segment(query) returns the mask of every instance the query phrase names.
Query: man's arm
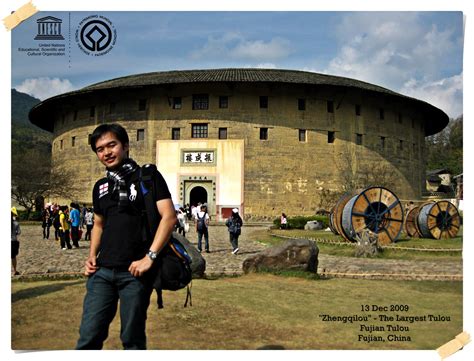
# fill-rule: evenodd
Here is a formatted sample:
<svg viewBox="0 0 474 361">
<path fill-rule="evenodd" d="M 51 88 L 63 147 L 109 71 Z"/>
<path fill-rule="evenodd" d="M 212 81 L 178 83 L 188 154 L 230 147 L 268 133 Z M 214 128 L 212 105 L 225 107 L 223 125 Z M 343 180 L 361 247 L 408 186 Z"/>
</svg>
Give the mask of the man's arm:
<svg viewBox="0 0 474 361">
<path fill-rule="evenodd" d="M 103 229 L 103 216 L 95 213 L 94 218 L 95 222 L 92 230 L 90 242 L 90 248 L 89 255 L 85 263 L 85 275 L 89 276 L 96 272 L 98 268 L 96 264 L 97 253 L 98 253 L 102 235 Z"/>
<path fill-rule="evenodd" d="M 156 201 L 157 208 L 161 218 L 158 228 L 155 234 L 154 239 L 150 248 L 153 252 L 159 252 L 164 246 L 169 239 L 172 232 L 177 221 L 176 213 L 171 198 Z M 151 268 L 153 262 L 146 254 L 142 259 L 131 263 L 129 270 L 133 276 L 137 277 L 142 275 Z"/>
</svg>

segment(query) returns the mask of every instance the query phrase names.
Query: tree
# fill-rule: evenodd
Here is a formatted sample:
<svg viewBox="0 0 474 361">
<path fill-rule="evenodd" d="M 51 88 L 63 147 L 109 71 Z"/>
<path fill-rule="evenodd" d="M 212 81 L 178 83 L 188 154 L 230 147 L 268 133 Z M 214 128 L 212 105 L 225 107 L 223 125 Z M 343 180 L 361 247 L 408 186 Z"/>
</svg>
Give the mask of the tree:
<svg viewBox="0 0 474 361">
<path fill-rule="evenodd" d="M 447 168 L 452 174 L 456 175 L 463 172 L 462 162 L 463 160 L 463 115 L 456 119 L 451 119 L 447 127 L 440 132 L 426 138 L 427 159 L 426 170 L 431 170 Z"/>
<path fill-rule="evenodd" d="M 34 149 L 29 149 L 22 152 L 12 154 L 12 197 L 18 204 L 26 209 L 28 219 L 33 209 L 37 210 L 38 201 L 43 199 L 47 196 L 55 196 L 73 199 L 78 193 L 78 189 L 72 180 L 74 179 L 72 172 L 65 169 L 57 169 L 51 173 L 51 163 L 50 158 L 39 152 Z"/>
</svg>

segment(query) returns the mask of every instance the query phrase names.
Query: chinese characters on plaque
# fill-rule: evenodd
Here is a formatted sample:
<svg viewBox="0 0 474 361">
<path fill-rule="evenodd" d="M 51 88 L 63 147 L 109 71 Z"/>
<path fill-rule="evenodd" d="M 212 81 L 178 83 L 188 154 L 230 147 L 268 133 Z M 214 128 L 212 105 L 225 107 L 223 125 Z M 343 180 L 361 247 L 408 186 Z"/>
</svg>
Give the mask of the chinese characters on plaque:
<svg viewBox="0 0 474 361">
<path fill-rule="evenodd" d="M 188 164 L 195 164 L 199 163 L 210 164 L 214 163 L 214 151 L 184 151 L 183 154 L 183 163 Z"/>
</svg>

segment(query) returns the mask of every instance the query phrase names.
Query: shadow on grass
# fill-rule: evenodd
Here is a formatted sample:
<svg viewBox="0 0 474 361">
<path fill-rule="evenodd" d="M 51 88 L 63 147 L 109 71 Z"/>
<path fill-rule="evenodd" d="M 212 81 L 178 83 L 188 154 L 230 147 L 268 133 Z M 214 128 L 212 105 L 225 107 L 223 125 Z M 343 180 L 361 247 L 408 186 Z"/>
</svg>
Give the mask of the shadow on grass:
<svg viewBox="0 0 474 361">
<path fill-rule="evenodd" d="M 84 280 L 78 280 L 78 281 L 67 283 L 58 283 L 41 286 L 26 289 L 22 290 L 12 293 L 12 303 L 23 300 L 37 297 L 42 296 L 47 294 L 64 290 L 67 287 L 85 283 Z"/>
</svg>

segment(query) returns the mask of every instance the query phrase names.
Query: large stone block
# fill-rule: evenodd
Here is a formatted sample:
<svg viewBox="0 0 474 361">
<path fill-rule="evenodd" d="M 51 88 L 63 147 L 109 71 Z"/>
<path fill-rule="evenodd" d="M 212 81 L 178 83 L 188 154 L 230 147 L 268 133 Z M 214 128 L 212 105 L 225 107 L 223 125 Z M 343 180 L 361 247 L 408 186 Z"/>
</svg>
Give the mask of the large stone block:
<svg viewBox="0 0 474 361">
<path fill-rule="evenodd" d="M 271 247 L 245 259 L 243 263 L 243 270 L 245 273 L 256 272 L 263 270 L 302 270 L 316 273 L 317 271 L 319 249 L 314 241 L 299 239 L 293 239 L 286 241 L 280 245 Z"/>
</svg>

